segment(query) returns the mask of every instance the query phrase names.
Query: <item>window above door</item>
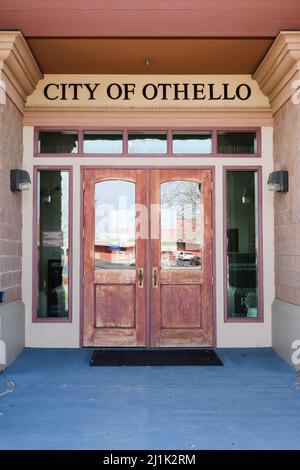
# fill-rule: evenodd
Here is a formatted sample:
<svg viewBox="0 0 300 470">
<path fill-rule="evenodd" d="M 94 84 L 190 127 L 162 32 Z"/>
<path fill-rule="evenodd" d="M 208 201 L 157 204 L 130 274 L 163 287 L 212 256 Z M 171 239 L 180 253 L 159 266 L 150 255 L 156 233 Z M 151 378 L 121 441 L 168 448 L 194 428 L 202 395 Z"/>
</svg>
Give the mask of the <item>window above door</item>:
<svg viewBox="0 0 300 470">
<path fill-rule="evenodd" d="M 227 128 L 193 129 L 182 128 L 170 129 L 153 128 L 141 129 L 134 128 L 130 129 L 116 129 L 48 128 L 36 128 L 34 153 L 35 157 L 56 157 L 60 156 L 77 158 L 82 157 L 116 156 L 120 157 L 149 156 L 156 156 L 172 158 L 186 156 L 193 157 L 261 157 L 261 134 L 259 128 L 241 128 L 231 129 Z"/>
</svg>

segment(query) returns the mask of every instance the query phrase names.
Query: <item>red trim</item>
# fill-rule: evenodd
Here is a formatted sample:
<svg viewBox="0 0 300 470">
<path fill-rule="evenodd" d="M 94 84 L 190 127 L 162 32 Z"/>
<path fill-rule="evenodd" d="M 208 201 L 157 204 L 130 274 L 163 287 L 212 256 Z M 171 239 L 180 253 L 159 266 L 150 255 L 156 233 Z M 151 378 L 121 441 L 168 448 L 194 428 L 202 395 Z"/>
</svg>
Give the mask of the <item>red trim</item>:
<svg viewBox="0 0 300 470">
<path fill-rule="evenodd" d="M 32 323 L 72 323 L 72 311 L 73 289 L 73 168 L 70 166 L 34 166 L 33 169 L 33 240 L 32 273 Z M 68 317 L 62 318 L 45 318 L 37 317 L 37 220 L 38 216 L 37 211 L 37 203 L 38 199 L 37 188 L 37 182 L 38 172 L 43 171 L 58 171 L 56 170 L 64 171 L 68 171 L 69 175 L 69 201 L 68 208 L 69 212 L 68 221 L 68 235 L 69 245 L 68 268 Z"/>
<path fill-rule="evenodd" d="M 229 128 L 224 127 L 220 128 L 208 127 L 210 128 L 186 127 L 167 128 L 155 127 L 136 127 L 122 129 L 109 127 L 49 127 L 36 127 L 34 133 L 34 157 L 43 158 L 47 157 L 56 158 L 93 158 L 100 157 L 121 158 L 119 157 L 128 158 L 140 157 L 145 158 L 178 158 L 182 157 L 203 158 L 261 158 L 261 128 L 254 127 L 244 128 Z M 212 136 L 212 152 L 207 154 L 195 154 L 191 153 L 185 154 L 178 154 L 172 153 L 172 131 L 204 131 L 211 132 Z M 112 131 L 123 132 L 123 153 L 83 153 L 83 138 L 85 130 Z M 167 149 L 166 153 L 160 154 L 140 154 L 128 153 L 128 131 L 132 132 L 137 131 L 165 131 L 167 134 Z M 78 153 L 38 153 L 38 136 L 40 131 L 49 132 L 62 131 L 65 130 L 78 131 Z M 256 132 L 256 153 L 250 154 L 223 154 L 217 153 L 217 132 Z"/>
<path fill-rule="evenodd" d="M 224 323 L 260 323 L 264 321 L 264 302 L 263 279 L 263 237 L 262 214 L 262 166 L 224 166 L 223 169 L 223 275 L 224 307 Z M 257 266 L 258 270 L 258 312 L 259 314 L 257 318 L 228 318 L 228 303 L 227 280 L 228 267 L 227 256 L 227 182 L 226 175 L 227 171 L 248 171 L 252 170 L 257 172 L 257 179 L 258 185 L 257 189 L 258 205 L 258 243 L 257 252 L 258 262 Z"/>
<path fill-rule="evenodd" d="M 83 185 L 84 171 L 91 169 L 103 169 L 116 168 L 115 164 L 111 166 L 107 165 L 103 166 L 99 165 L 84 165 L 80 167 L 80 246 L 80 279 L 83 279 L 84 267 L 84 247 L 82 233 L 83 233 L 84 217 L 84 212 L 83 210 L 84 204 Z M 195 169 L 204 170 L 206 169 L 211 171 L 213 187 L 212 190 L 212 227 L 213 231 L 212 254 L 212 270 L 214 281 L 216 278 L 216 250 L 215 227 L 215 166 L 178 166 L 171 168 L 180 170 Z M 216 282 L 213 285 L 212 301 L 213 331 L 213 340 L 214 342 L 213 347 L 217 347 L 217 331 L 216 308 Z M 80 339 L 79 337 L 80 347 L 83 347 L 83 305 L 84 301 L 83 294 L 83 284 L 81 281 L 80 290 Z M 163 166 L 147 165 L 147 167 L 142 167 L 139 165 L 130 165 L 118 165 L 118 168 L 127 169 L 141 169 L 148 170 L 157 168 L 160 169 L 166 169 L 170 168 L 170 165 Z M 149 231 L 152 229 L 149 225 Z M 149 262 L 147 266 L 151 266 Z M 148 303 L 149 301 L 149 294 L 148 296 Z M 150 315 L 150 309 L 148 311 Z"/>
</svg>

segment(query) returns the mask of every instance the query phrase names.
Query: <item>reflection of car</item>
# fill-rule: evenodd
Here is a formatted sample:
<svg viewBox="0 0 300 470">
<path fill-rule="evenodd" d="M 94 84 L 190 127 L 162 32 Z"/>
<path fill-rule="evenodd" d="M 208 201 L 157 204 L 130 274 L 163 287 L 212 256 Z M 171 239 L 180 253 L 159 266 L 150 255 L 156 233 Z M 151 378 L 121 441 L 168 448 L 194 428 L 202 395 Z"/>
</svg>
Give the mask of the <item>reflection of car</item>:
<svg viewBox="0 0 300 470">
<path fill-rule="evenodd" d="M 178 260 L 185 261 L 190 261 L 193 257 L 193 253 L 185 252 L 180 252 L 178 256 Z"/>
<path fill-rule="evenodd" d="M 190 261 L 190 265 L 195 266 L 200 266 L 201 264 L 201 260 L 200 256 L 193 256 L 191 260 Z"/>
</svg>

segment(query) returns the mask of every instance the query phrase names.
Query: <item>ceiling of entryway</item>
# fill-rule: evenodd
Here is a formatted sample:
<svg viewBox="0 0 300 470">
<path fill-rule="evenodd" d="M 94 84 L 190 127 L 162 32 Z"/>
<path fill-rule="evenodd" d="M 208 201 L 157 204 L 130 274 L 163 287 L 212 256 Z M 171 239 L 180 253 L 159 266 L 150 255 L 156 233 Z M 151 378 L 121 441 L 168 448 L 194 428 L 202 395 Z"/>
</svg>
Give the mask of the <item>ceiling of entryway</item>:
<svg viewBox="0 0 300 470">
<path fill-rule="evenodd" d="M 217 38 L 194 39 L 184 38 L 177 39 L 163 38 L 29 38 L 28 43 L 43 73 L 66 74 L 155 74 L 252 74 L 272 43 L 272 39 L 268 38 Z M 151 60 L 151 66 L 144 65 L 146 58 Z"/>
</svg>

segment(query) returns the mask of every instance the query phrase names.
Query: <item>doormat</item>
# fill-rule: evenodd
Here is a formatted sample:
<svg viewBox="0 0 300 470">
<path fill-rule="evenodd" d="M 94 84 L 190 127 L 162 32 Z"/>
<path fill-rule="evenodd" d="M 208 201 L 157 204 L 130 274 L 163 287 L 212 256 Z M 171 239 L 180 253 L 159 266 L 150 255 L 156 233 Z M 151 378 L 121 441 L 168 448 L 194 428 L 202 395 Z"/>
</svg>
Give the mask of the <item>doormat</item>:
<svg viewBox="0 0 300 470">
<path fill-rule="evenodd" d="M 222 362 L 213 349 L 197 349 L 157 348 L 153 349 L 135 348 L 130 349 L 126 348 L 122 349 L 118 348 L 106 348 L 102 349 L 98 349 L 93 351 L 89 366 L 223 366 Z"/>
</svg>

